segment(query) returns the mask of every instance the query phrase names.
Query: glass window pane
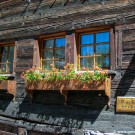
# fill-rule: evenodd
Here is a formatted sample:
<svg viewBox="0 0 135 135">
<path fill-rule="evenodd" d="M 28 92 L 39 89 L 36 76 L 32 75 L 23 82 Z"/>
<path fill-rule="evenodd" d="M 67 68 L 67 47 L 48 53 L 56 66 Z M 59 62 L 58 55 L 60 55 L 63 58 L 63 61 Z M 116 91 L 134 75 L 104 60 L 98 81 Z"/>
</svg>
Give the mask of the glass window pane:
<svg viewBox="0 0 135 135">
<path fill-rule="evenodd" d="M 7 71 L 8 73 L 12 73 L 13 71 L 13 64 L 11 63 L 7 65 Z"/>
<path fill-rule="evenodd" d="M 48 61 L 43 61 L 42 64 L 42 69 L 46 69 L 50 70 L 52 67 L 51 68 L 52 61 L 46 60 Z"/>
<path fill-rule="evenodd" d="M 110 48 L 109 44 L 104 44 L 100 45 L 96 45 L 96 54 L 109 54 Z"/>
<path fill-rule="evenodd" d="M 66 45 L 66 41 L 65 38 L 57 38 L 55 42 L 56 42 L 56 46 L 54 47 L 58 48 L 63 47 Z"/>
<path fill-rule="evenodd" d="M 100 57 L 96 57 L 96 63 L 98 66 L 107 68 L 110 67 L 110 60 L 109 56 L 98 56 Z"/>
<path fill-rule="evenodd" d="M 13 54 L 9 54 L 8 57 L 8 62 L 13 62 L 14 59 Z"/>
<path fill-rule="evenodd" d="M 3 46 L 5 47 L 0 47 L 0 51 L 1 55 L 0 60 L 1 65 L 0 63 L 0 68 L 1 72 L 6 73 L 7 72 L 8 73 L 12 73 L 13 72 L 13 68 L 14 54 L 14 46 Z M 9 62 L 6 64 L 4 63 Z"/>
<path fill-rule="evenodd" d="M 52 39 L 50 40 L 46 40 L 45 39 L 43 48 L 53 48 L 54 46 L 54 40 Z"/>
<path fill-rule="evenodd" d="M 81 54 L 79 55 L 84 56 L 90 56 L 94 54 L 94 46 L 85 46 L 81 47 Z"/>
<path fill-rule="evenodd" d="M 109 38 L 110 38 L 109 32 L 100 32 L 102 33 L 97 33 L 96 36 L 96 43 L 107 42 L 109 42 Z"/>
<path fill-rule="evenodd" d="M 6 63 L 7 57 L 6 55 L 2 55 L 1 58 L 2 56 L 1 61 L 1 63 Z"/>
<path fill-rule="evenodd" d="M 4 47 L 0 47 L 0 54 L 2 54 L 4 49 Z"/>
<path fill-rule="evenodd" d="M 3 55 L 7 55 L 8 53 L 8 47 L 4 47 L 3 50 Z"/>
<path fill-rule="evenodd" d="M 81 36 L 81 45 L 89 44 L 93 44 L 94 42 L 94 34 L 85 34 Z"/>
<path fill-rule="evenodd" d="M 6 71 L 6 64 L 0 64 L 0 71 L 1 73 L 5 73 Z"/>
<path fill-rule="evenodd" d="M 93 68 L 94 63 L 94 59 L 92 58 L 81 58 L 80 61 L 80 66 L 82 67 L 89 68 Z"/>
<path fill-rule="evenodd" d="M 14 46 L 9 46 L 9 53 L 12 54 L 14 53 Z"/>
<path fill-rule="evenodd" d="M 55 50 L 54 54 L 54 58 L 65 58 L 65 50 L 63 49 L 61 50 Z"/>
<path fill-rule="evenodd" d="M 63 69 L 65 64 L 65 61 L 64 60 L 61 60 L 53 62 L 55 63 L 54 66 L 55 68 L 59 69 Z"/>
<path fill-rule="evenodd" d="M 43 51 L 43 56 L 42 54 L 43 58 L 44 59 L 52 59 L 53 57 L 53 50 L 49 49 L 51 50 L 47 50 Z"/>
</svg>

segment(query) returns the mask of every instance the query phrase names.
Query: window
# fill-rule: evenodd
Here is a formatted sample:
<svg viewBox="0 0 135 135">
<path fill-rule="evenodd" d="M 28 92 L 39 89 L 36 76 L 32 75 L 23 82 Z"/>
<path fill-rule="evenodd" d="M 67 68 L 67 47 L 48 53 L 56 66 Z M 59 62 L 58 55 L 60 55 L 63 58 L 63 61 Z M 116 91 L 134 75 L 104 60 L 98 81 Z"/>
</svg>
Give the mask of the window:
<svg viewBox="0 0 135 135">
<path fill-rule="evenodd" d="M 0 73 L 13 73 L 13 69 L 14 57 L 14 45 L 10 45 L 8 46 L 0 46 Z"/>
<path fill-rule="evenodd" d="M 42 69 L 49 69 L 52 67 L 50 66 L 52 63 L 52 66 L 58 69 L 62 69 L 64 67 L 65 61 L 65 52 L 66 40 L 65 36 L 58 36 L 60 37 L 55 37 L 43 39 L 42 41 L 41 56 L 41 61 Z"/>
<path fill-rule="evenodd" d="M 97 66 L 101 67 L 105 69 L 109 69 L 110 67 L 110 32 L 108 31 L 104 31 L 102 32 L 85 33 L 80 34 L 79 37 L 79 56 L 78 60 L 79 64 L 80 67 L 84 67 L 89 69 L 93 69 L 93 66 Z"/>
</svg>

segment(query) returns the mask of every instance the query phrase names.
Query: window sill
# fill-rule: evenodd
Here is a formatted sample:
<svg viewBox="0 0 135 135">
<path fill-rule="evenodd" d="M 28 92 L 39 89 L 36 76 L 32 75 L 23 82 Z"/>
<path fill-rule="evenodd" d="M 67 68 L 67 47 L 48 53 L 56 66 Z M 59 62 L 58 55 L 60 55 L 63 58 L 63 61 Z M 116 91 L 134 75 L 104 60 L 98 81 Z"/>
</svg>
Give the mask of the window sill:
<svg viewBox="0 0 135 135">
<path fill-rule="evenodd" d="M 15 78 L 15 74 L 0 74 L 0 76 L 11 77 L 11 78 Z"/>
<path fill-rule="evenodd" d="M 108 70 L 108 74 L 111 75 L 116 75 L 118 73 L 116 71 L 112 70 Z M 82 73 L 87 72 L 85 71 L 76 71 L 76 73 Z M 92 71 L 87 71 L 89 72 L 94 72 L 94 70 L 90 70 Z M 97 69 L 97 71 L 98 71 L 98 70 Z M 104 70 L 103 69 L 103 71 L 104 71 Z"/>
</svg>

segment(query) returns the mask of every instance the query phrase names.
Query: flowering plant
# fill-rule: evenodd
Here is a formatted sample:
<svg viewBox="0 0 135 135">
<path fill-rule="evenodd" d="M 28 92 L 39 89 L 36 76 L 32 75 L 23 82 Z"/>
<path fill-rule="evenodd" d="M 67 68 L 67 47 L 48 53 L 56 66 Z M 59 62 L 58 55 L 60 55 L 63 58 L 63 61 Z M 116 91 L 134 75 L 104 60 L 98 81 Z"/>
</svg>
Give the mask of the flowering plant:
<svg viewBox="0 0 135 135">
<path fill-rule="evenodd" d="M 87 84 L 91 81 L 104 81 L 108 76 L 108 70 L 103 70 L 100 68 L 96 66 L 94 71 L 90 72 L 92 71 L 85 70 L 84 66 L 82 69 L 85 71 L 79 73 L 75 72 L 74 67 L 74 65 L 72 64 L 67 63 L 67 65 L 65 65 L 63 70 L 60 70 L 52 67 L 51 70 L 41 70 L 41 68 L 32 67 L 31 69 L 27 70 L 26 71 L 22 73 L 21 77 L 23 77 L 27 82 L 43 80 L 50 81 L 58 81 L 75 80 L 80 80 L 78 81 L 83 82 Z"/>
<path fill-rule="evenodd" d="M 28 70 L 27 70 L 21 74 L 21 78 L 23 78 L 27 81 L 29 82 L 34 81 L 42 80 L 44 75 L 44 74 L 41 69 L 42 68 L 37 68 L 33 66 L 33 67 Z"/>
</svg>

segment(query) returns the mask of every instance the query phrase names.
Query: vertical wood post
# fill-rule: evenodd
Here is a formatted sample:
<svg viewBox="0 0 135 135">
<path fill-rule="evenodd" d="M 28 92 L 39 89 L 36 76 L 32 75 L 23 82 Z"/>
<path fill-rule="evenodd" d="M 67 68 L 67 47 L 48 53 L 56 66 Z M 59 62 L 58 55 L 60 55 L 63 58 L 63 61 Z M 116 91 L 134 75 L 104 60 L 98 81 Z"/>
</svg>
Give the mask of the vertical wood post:
<svg viewBox="0 0 135 135">
<path fill-rule="evenodd" d="M 40 60 L 38 56 L 39 56 L 39 52 L 37 39 L 36 41 L 35 38 L 31 37 L 29 38 L 22 38 L 18 40 L 15 42 L 16 50 L 16 68 L 15 68 L 17 84 L 16 91 L 16 101 L 19 100 L 17 101 L 23 100 L 23 99 L 26 95 L 25 85 L 23 84 L 25 84 L 24 79 L 23 79 L 20 77 L 22 73 L 23 72 L 28 69 L 32 67 L 33 65 L 35 66 L 39 66 Z"/>
<path fill-rule="evenodd" d="M 117 46 L 118 48 L 117 49 L 118 53 L 118 57 L 117 61 L 118 63 L 118 67 L 121 67 L 122 65 L 122 30 L 119 30 L 118 33 L 118 42 Z"/>
<path fill-rule="evenodd" d="M 110 48 L 111 50 L 110 55 L 111 59 L 110 57 L 111 62 L 110 60 L 111 64 L 111 69 L 114 70 L 116 66 L 116 50 L 115 52 L 116 48 L 115 44 L 114 40 L 115 42 L 114 35 L 114 31 L 112 27 L 110 30 Z"/>
<path fill-rule="evenodd" d="M 33 53 L 33 66 L 38 67 L 40 67 L 40 59 L 39 46 L 37 38 L 35 41 Z"/>
<path fill-rule="evenodd" d="M 66 63 L 70 63 L 75 65 L 75 69 L 77 66 L 77 51 L 76 42 L 75 33 L 69 33 L 71 34 L 67 34 L 66 37 L 66 46 L 67 44 L 66 49 Z"/>
</svg>

